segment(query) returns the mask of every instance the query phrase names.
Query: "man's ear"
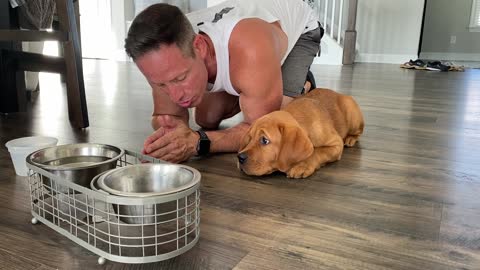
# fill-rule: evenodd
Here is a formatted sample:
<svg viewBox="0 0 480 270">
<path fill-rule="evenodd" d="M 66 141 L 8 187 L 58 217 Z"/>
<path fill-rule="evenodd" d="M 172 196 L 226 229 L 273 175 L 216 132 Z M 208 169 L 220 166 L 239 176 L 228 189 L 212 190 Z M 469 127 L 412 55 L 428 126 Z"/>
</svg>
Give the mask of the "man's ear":
<svg viewBox="0 0 480 270">
<path fill-rule="evenodd" d="M 206 57 L 207 53 L 207 43 L 204 36 L 197 33 L 193 41 L 193 48 L 195 52 L 196 56 L 200 57 L 203 59 Z"/>
<path fill-rule="evenodd" d="M 307 158 L 313 153 L 314 149 L 313 145 L 308 136 L 305 130 L 297 126 L 280 126 L 280 132 L 282 137 L 281 140 L 281 145 L 279 155 L 277 161 L 278 170 L 285 172 L 289 170 L 294 164 Z"/>
</svg>

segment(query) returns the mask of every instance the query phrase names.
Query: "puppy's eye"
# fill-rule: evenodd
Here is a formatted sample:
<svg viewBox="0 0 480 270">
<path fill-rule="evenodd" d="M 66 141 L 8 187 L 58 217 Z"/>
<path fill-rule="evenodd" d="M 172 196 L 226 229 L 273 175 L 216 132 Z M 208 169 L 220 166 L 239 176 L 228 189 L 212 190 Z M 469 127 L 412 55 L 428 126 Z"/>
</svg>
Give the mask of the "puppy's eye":
<svg viewBox="0 0 480 270">
<path fill-rule="evenodd" d="M 270 143 L 269 139 L 263 136 L 262 136 L 260 140 L 260 142 L 262 145 L 266 145 Z"/>
</svg>

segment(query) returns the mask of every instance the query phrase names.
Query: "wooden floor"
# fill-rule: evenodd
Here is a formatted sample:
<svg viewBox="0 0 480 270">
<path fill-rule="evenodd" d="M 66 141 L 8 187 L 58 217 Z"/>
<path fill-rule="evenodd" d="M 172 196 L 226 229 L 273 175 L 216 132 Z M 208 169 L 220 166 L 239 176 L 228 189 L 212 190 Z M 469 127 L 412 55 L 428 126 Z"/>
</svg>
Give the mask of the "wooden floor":
<svg viewBox="0 0 480 270">
<path fill-rule="evenodd" d="M 186 163 L 202 171 L 201 239 L 192 250 L 176 258 L 164 262 L 141 265 L 128 265 L 110 262 L 103 266 L 97 266 L 97 256 L 43 225 L 32 225 L 26 179 L 15 176 L 8 152 L 2 145 L 12 138 L 33 135 L 50 135 L 59 138 L 60 143 L 87 142 L 108 143 L 134 150 L 140 150 L 143 140 L 150 133 L 149 120 L 151 109 L 150 93 L 145 81 L 133 64 L 91 60 L 85 60 L 85 79 L 91 127 L 82 131 L 72 129 L 67 121 L 65 96 L 57 75 L 43 74 L 40 94 L 34 100 L 28 113 L 4 116 L 0 120 L 0 253 L 0 269 L 279 269 L 413 269 L 430 270 L 453 269 L 480 269 L 480 70 L 468 70 L 462 73 L 444 73 L 404 70 L 395 65 L 359 64 L 352 67 L 317 66 L 313 69 L 320 87 L 328 87 L 355 97 L 363 110 L 366 122 L 365 133 L 356 147 L 344 151 L 342 160 L 323 168 L 307 180 L 290 180 L 280 174 L 259 178 L 246 176 L 237 170 L 233 154 L 219 155 Z"/>
</svg>

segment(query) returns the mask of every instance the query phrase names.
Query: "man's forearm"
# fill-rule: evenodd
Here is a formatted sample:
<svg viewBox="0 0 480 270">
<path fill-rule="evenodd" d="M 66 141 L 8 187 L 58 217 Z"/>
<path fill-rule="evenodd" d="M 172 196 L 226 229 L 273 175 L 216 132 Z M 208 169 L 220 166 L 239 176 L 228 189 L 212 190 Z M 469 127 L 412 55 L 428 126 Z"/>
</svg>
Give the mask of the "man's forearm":
<svg viewBox="0 0 480 270">
<path fill-rule="evenodd" d="M 247 131 L 250 125 L 246 123 L 241 123 L 233 127 L 224 130 L 210 131 L 206 132 L 211 142 L 210 152 L 214 153 L 225 152 L 237 152 L 240 146 L 241 140 Z"/>
</svg>

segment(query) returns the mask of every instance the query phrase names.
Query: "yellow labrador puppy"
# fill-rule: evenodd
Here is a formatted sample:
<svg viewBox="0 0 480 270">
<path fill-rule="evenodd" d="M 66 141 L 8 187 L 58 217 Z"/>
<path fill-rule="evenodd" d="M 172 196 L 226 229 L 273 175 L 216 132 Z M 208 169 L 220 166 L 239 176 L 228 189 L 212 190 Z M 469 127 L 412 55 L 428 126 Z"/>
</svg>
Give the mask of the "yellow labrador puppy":
<svg viewBox="0 0 480 270">
<path fill-rule="evenodd" d="M 278 171 L 285 172 L 289 178 L 304 178 L 312 175 L 314 171 L 327 163 L 340 160 L 344 146 L 353 146 L 363 132 L 364 122 L 362 113 L 358 105 L 351 96 L 340 94 L 328 89 L 314 89 L 307 94 L 296 98 L 282 110 L 273 112 L 258 119 L 253 123 L 244 138 L 238 154 L 238 164 L 240 169 L 248 175 L 263 175 Z"/>
</svg>

